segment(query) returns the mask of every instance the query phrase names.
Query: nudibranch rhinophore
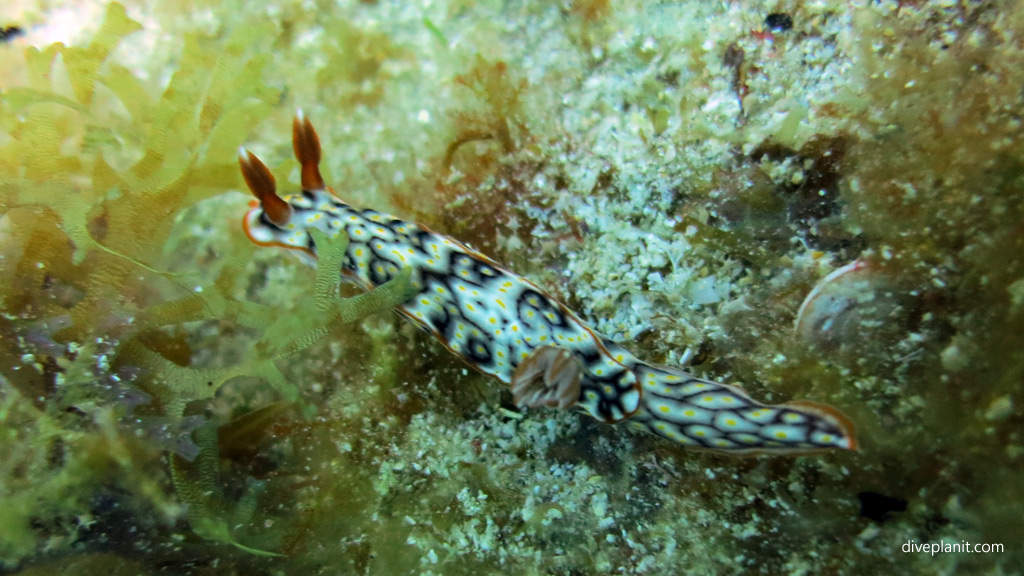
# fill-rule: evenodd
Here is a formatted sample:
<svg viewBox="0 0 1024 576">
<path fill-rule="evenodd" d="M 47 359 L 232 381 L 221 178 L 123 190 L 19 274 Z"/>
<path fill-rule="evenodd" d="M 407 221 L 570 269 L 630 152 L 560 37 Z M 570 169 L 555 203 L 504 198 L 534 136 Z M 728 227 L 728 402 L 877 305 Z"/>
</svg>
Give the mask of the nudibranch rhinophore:
<svg viewBox="0 0 1024 576">
<path fill-rule="evenodd" d="M 354 208 L 340 199 L 324 182 L 318 167 L 321 156 L 320 141 L 310 121 L 300 110 L 293 122 L 293 151 L 301 166 L 301 192 L 283 198 L 277 194 L 274 176 L 258 158 L 241 148 L 239 160 L 244 179 L 257 201 L 242 221 L 246 235 L 257 245 L 285 248 L 313 267 L 318 253 L 310 231 L 315 228 L 332 238 L 344 233 L 350 241 L 339 274 L 369 291 L 395 277 L 403 267 L 411 267 L 411 297 L 396 310 L 431 335 L 470 365 L 510 386 L 516 404 L 523 407 L 577 408 L 604 422 L 613 423 L 628 420 L 632 426 L 687 446 L 734 452 L 782 453 L 834 448 L 853 449 L 857 446 L 852 423 L 833 407 L 804 403 L 769 405 L 758 403 L 738 387 L 697 378 L 679 369 L 643 363 L 618 344 L 596 333 L 583 320 L 536 285 L 462 243 L 421 226 L 374 210 Z"/>
</svg>

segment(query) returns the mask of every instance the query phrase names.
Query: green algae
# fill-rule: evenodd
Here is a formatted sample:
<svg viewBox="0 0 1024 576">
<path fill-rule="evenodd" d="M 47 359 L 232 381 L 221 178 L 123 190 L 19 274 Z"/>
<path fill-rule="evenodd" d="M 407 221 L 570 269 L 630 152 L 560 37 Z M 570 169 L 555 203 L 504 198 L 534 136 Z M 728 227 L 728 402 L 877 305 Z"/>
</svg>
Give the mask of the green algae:
<svg viewBox="0 0 1024 576">
<path fill-rule="evenodd" d="M 219 470 L 218 429 L 212 422 L 197 430 L 195 434 L 200 450 L 195 460 L 195 473 L 189 478 L 189 473 L 182 470 L 182 464 L 174 461 L 179 457 L 171 456 L 170 469 L 176 493 L 187 507 L 189 523 L 196 534 L 207 540 L 230 545 L 250 554 L 266 557 L 279 557 L 281 554 L 248 546 L 240 542 L 234 532 L 238 528 L 246 528 L 252 523 L 259 496 L 264 486 L 257 481 L 248 482 L 244 494 L 234 503 L 226 503 Z"/>
<path fill-rule="evenodd" d="M 146 345 L 172 343 L 151 329 L 175 321 L 170 307 L 149 311 L 156 322 L 146 322 L 146 309 L 160 298 L 147 283 L 163 279 L 172 291 L 182 275 L 160 271 L 168 262 L 161 256 L 178 212 L 223 187 L 224 140 L 238 138 L 238 126 L 267 111 L 265 99 L 273 92 L 251 75 L 262 67 L 249 53 L 265 29 L 249 29 L 226 40 L 224 52 L 203 50 L 198 35 L 186 39 L 183 64 L 159 98 L 153 98 L 132 72 L 107 60 L 127 36 L 142 29 L 117 3 L 110 5 L 102 26 L 85 49 L 54 44 L 43 50 L 7 51 L 4 57 L 23 64 L 26 85 L 6 88 L 0 96 L 5 137 L 2 149 L 2 209 L 5 219 L 3 269 L 17 280 L 3 286 L 3 373 L 7 462 L 4 473 L 5 500 L 22 503 L 6 517 L 2 562 L 12 566 L 46 546 L 65 547 L 90 528 L 94 499 L 113 488 L 130 494 L 125 503 L 140 513 L 148 510 L 164 522 L 178 514 L 163 485 L 158 443 L 140 442 L 152 425 L 155 439 L 181 425 L 185 403 L 212 395 L 213 383 L 226 381 L 241 371 L 180 367 L 170 359 L 179 356 L 170 346 L 155 351 Z M 133 409 L 143 401 L 143 387 L 162 393 L 149 414 Z M 215 81 L 199 71 L 211 65 L 221 73 Z M 178 310 L 178 322 L 194 319 Z M 151 371 L 145 384 L 140 369 Z M 165 438 L 180 447 L 181 438 Z M 51 518 L 42 529 L 39 518 Z"/>
</svg>

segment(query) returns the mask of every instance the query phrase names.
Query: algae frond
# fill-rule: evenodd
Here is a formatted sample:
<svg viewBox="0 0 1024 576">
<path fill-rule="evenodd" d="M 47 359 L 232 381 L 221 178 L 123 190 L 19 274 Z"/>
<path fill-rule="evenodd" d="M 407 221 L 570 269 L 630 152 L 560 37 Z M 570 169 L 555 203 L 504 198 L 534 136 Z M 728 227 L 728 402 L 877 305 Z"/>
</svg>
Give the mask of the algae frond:
<svg viewBox="0 0 1024 576">
<path fill-rule="evenodd" d="M 194 462 L 195 470 L 191 473 L 183 469 L 181 462 L 176 462 L 177 456 L 172 455 L 170 463 L 171 473 L 176 492 L 187 508 L 188 519 L 193 531 L 204 539 L 231 545 L 245 552 L 259 556 L 282 556 L 276 553 L 247 546 L 238 541 L 234 534 L 235 528 L 248 526 L 254 515 L 263 484 L 255 480 L 248 481 L 243 495 L 234 503 L 227 503 L 221 481 L 217 427 L 211 422 L 194 432 L 200 451 Z"/>
</svg>

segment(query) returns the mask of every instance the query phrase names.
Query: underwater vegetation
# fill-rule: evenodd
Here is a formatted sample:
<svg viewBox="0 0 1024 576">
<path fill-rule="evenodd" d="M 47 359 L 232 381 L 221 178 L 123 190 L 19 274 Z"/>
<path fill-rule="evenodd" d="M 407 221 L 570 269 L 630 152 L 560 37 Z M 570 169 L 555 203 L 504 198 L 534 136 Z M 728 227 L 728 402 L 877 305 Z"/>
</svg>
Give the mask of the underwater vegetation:
<svg viewBox="0 0 1024 576">
<path fill-rule="evenodd" d="M 1021 426 L 1024 349 L 1024 9 L 1016 2 L 463 2 L 168 2 L 128 0 L 103 5 L 84 33 L 40 39 L 40 30 L 70 5 L 50 1 L 0 21 L 0 489 L 0 572 L 28 574 L 337 574 L 739 574 L 1016 573 L 1024 571 Z M 345 246 L 334 244 L 316 271 L 249 243 L 239 226 L 248 200 L 235 156 L 240 144 L 257 152 L 280 182 L 297 182 L 300 170 L 282 138 L 297 106 L 316 118 L 325 149 L 324 180 L 351 204 L 390 211 L 459 239 L 531 279 L 633 353 L 707 377 L 743 383 L 751 395 L 776 403 L 811 397 L 841 408 L 857 425 L 860 451 L 789 457 L 734 458 L 691 451 L 567 413 L 516 409 L 511 392 L 472 372 L 386 309 L 404 294 L 402 282 L 362 295 L 330 274 Z M 903 553 L 910 542 L 1003 543 L 1003 553 Z"/>
<path fill-rule="evenodd" d="M 19 85 L 5 86 L 0 99 L 2 127 L 0 198 L 3 214 L 3 319 L 0 323 L 4 396 L 4 499 L 19 503 L 7 509 L 0 544 L 4 565 L 14 565 L 43 546 L 67 546 L 92 522 L 90 512 L 111 496 L 100 489 L 129 492 L 146 503 L 157 522 L 174 517 L 176 506 L 153 471 L 164 468 L 158 447 L 195 454 L 188 432 L 196 419 L 184 417 L 185 402 L 212 394 L 225 380 L 246 368 L 199 370 L 189 368 L 188 348 L 179 333 L 160 329 L 209 314 L 197 307 L 164 305 L 151 283 L 157 278 L 179 283 L 176 275 L 159 269 L 177 213 L 222 189 L 231 164 L 218 166 L 220 152 L 231 146 L 232 133 L 266 112 L 275 91 L 235 90 L 236 82 L 251 84 L 261 65 L 246 52 L 256 35 L 228 41 L 238 58 L 230 61 L 204 50 L 198 36 L 187 38 L 181 68 L 163 93 L 154 96 L 126 67 L 106 61 L 125 36 L 141 29 L 118 4 L 110 4 L 102 25 L 86 47 L 54 45 L 41 49 L 8 50 L 3 57 L 17 59 Z M 218 82 L 197 78 L 193 70 L 218 69 Z"/>
</svg>

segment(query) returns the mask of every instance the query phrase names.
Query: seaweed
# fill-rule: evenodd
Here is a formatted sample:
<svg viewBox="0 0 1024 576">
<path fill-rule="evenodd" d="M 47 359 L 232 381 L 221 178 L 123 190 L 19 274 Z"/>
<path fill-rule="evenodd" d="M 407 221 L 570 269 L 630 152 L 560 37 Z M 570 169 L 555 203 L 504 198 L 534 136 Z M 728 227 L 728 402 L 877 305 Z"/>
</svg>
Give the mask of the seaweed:
<svg viewBox="0 0 1024 576">
<path fill-rule="evenodd" d="M 228 544 L 253 555 L 275 557 L 281 554 L 247 546 L 238 541 L 235 535 L 235 528 L 249 526 L 255 512 L 259 496 L 263 490 L 263 483 L 250 479 L 243 495 L 234 503 L 227 503 L 221 481 L 219 459 L 217 427 L 211 422 L 196 431 L 200 452 L 195 462 L 195 470 L 190 473 L 182 468 L 183 464 L 172 455 L 170 466 L 175 489 L 187 508 L 188 519 L 193 531 L 206 540 Z"/>
<path fill-rule="evenodd" d="M 177 365 L 163 353 L 137 340 L 127 343 L 118 359 L 146 369 L 151 375 L 145 386 L 163 401 L 167 414 L 176 418 L 184 417 L 186 403 L 213 397 L 226 382 L 239 376 L 250 375 L 267 379 L 286 399 L 298 399 L 298 389 L 286 379 L 274 364 L 275 360 L 290 356 L 311 346 L 340 327 L 381 311 L 390 310 L 407 299 L 411 293 L 411 268 L 403 269 L 394 279 L 366 293 L 343 299 L 338 296 L 341 264 L 348 246 L 348 238 L 342 234 L 332 239 L 316 231 L 312 233 L 319 251 L 316 274 L 315 306 L 322 319 L 311 328 L 306 316 L 298 315 L 304 321 L 296 328 L 295 315 L 280 315 L 274 307 L 235 299 L 231 295 L 238 265 L 226 265 L 211 288 L 185 298 L 161 303 L 142 311 L 140 316 L 157 325 L 212 319 L 234 318 L 244 325 L 264 327 L 263 336 L 241 361 L 232 366 L 200 369 Z"/>
<path fill-rule="evenodd" d="M 0 270 L 13 281 L 0 286 L 0 383 L 6 408 L 0 414 L 0 428 L 15 445 L 4 444 L 4 454 L 23 465 L 3 469 L 4 496 L 24 502 L 5 523 L 0 562 L 11 567 L 32 554 L 40 544 L 39 514 L 57 519 L 46 523 L 69 540 L 88 527 L 72 520 L 90 515 L 89 495 L 126 481 L 126 510 L 156 509 L 156 517 L 169 522 L 178 514 L 160 485 L 160 452 L 170 450 L 172 463 L 191 460 L 209 477 L 211 412 L 205 410 L 227 382 L 245 376 L 267 381 L 279 399 L 299 401 L 300 389 L 276 364 L 313 345 L 345 324 L 397 305 L 409 295 L 409 270 L 376 290 L 348 299 L 339 298 L 339 269 L 348 239 L 317 238 L 321 256 L 314 302 L 291 314 L 241 295 L 253 248 L 237 233 L 213 255 L 212 281 L 185 256 L 173 233 L 177 220 L 202 202 L 239 185 L 234 151 L 248 129 L 270 112 L 282 92 L 263 79 L 278 31 L 271 23 L 235 27 L 218 38 L 192 33 L 185 35 L 172 77 L 164 88 L 155 87 L 118 62 L 116 54 L 128 36 L 142 29 L 118 3 L 111 3 L 99 31 L 84 48 L 59 44 L 7 53 L 26 80 L 0 93 L 0 234 L 4 238 Z M 180 498 L 195 503 L 197 531 L 215 540 L 230 541 L 219 520 L 226 505 L 196 496 L 207 491 L 171 467 Z M 194 327 L 207 325 L 238 333 L 239 356 L 219 366 L 194 363 Z M 47 469 L 55 453 L 63 453 L 44 491 L 33 486 L 32 477 Z M 316 409 L 300 402 L 304 415 Z M 220 512 L 202 515 L 203 506 Z"/>
<path fill-rule="evenodd" d="M 263 64 L 259 55 L 247 59 L 231 52 L 247 50 L 267 29 L 246 29 L 229 39 L 224 53 L 210 50 L 198 36 L 186 37 L 181 65 L 159 100 L 155 102 L 141 82 L 122 67 L 106 61 L 118 43 L 141 26 L 128 18 L 120 5 L 114 2 L 108 9 L 103 25 L 87 49 L 55 45 L 43 51 L 27 47 L 24 56 L 29 75 L 28 87 L 10 87 L 0 97 L 5 112 L 3 128 L 13 139 L 0 149 L 2 214 L 31 210 L 34 216 L 51 220 L 75 246 L 69 263 L 59 247 L 41 247 L 29 241 L 22 257 L 45 267 L 62 281 L 75 285 L 84 295 L 69 311 L 74 323 L 59 338 L 64 341 L 83 340 L 104 310 L 103 302 L 131 288 L 139 268 L 167 276 L 152 265 L 159 258 L 177 212 L 234 184 L 235 175 L 225 151 L 234 149 L 240 129 L 266 113 L 277 92 L 265 86 L 252 90 Z M 198 71 L 211 67 L 219 72 L 211 79 Z M 39 227 L 23 222 L 22 237 Z M 61 88 L 61 77 L 66 77 L 71 89 Z M 121 106 L 120 115 L 109 110 Z"/>
<path fill-rule="evenodd" d="M 315 287 L 315 301 L 317 309 L 328 319 L 321 325 L 294 338 L 271 338 L 270 342 L 285 342 L 272 352 L 275 357 L 289 356 L 308 347 L 339 327 L 378 312 L 391 309 L 406 301 L 415 291 L 411 285 L 412 269 L 405 266 L 393 279 L 370 291 L 350 298 L 339 299 L 340 273 L 349 242 L 348 237 L 343 234 L 330 238 L 317 229 L 310 232 L 318 251 L 318 258 Z M 268 335 L 274 333 L 273 326 L 268 331 Z"/>
<path fill-rule="evenodd" d="M 202 314 L 193 302 L 176 306 L 163 303 L 165 289 L 192 291 L 183 274 L 170 272 L 176 255 L 165 250 L 177 217 L 184 210 L 237 184 L 233 151 L 245 130 L 268 112 L 281 93 L 262 79 L 267 58 L 260 47 L 276 34 L 270 26 L 241 27 L 219 40 L 191 33 L 184 40 L 179 66 L 162 91 L 137 77 L 113 57 L 127 36 L 141 29 L 120 4 L 112 3 L 92 41 L 84 48 L 57 44 L 41 49 L 6 50 L 2 57 L 23 81 L 0 91 L 0 234 L 3 238 L 0 272 L 12 280 L 0 286 L 0 389 L 6 407 L 0 415 L 5 460 L 20 463 L 3 469 L 4 498 L 24 503 L 5 518 L 5 536 L 0 544 L 0 564 L 13 567 L 47 541 L 68 543 L 87 527 L 93 504 L 88 496 L 120 483 L 131 506 L 156 512 L 158 518 L 174 517 L 174 510 L 160 486 L 159 450 L 168 449 L 189 453 L 187 434 L 198 422 L 183 412 L 187 403 L 210 396 L 213 383 L 266 367 L 248 363 L 219 370 L 191 367 L 188 348 L 178 336 L 161 331 L 160 326 L 229 314 L 205 302 Z"/>
<path fill-rule="evenodd" d="M 491 254 L 499 255 L 498 231 L 515 216 L 526 217 L 514 207 L 516 200 L 525 195 L 528 188 L 527 181 L 537 169 L 527 161 L 521 168 L 512 162 L 517 154 L 529 149 L 533 143 L 527 104 L 530 85 L 519 70 L 512 69 L 504 60 L 491 60 L 476 54 L 468 71 L 455 77 L 454 84 L 461 97 L 451 111 L 453 133 L 439 162 L 433 193 L 436 204 L 445 206 L 439 228 Z M 485 182 L 501 180 L 505 183 L 486 195 L 474 194 Z M 427 214 L 421 219 L 430 225 L 435 223 L 436 215 Z"/>
</svg>

